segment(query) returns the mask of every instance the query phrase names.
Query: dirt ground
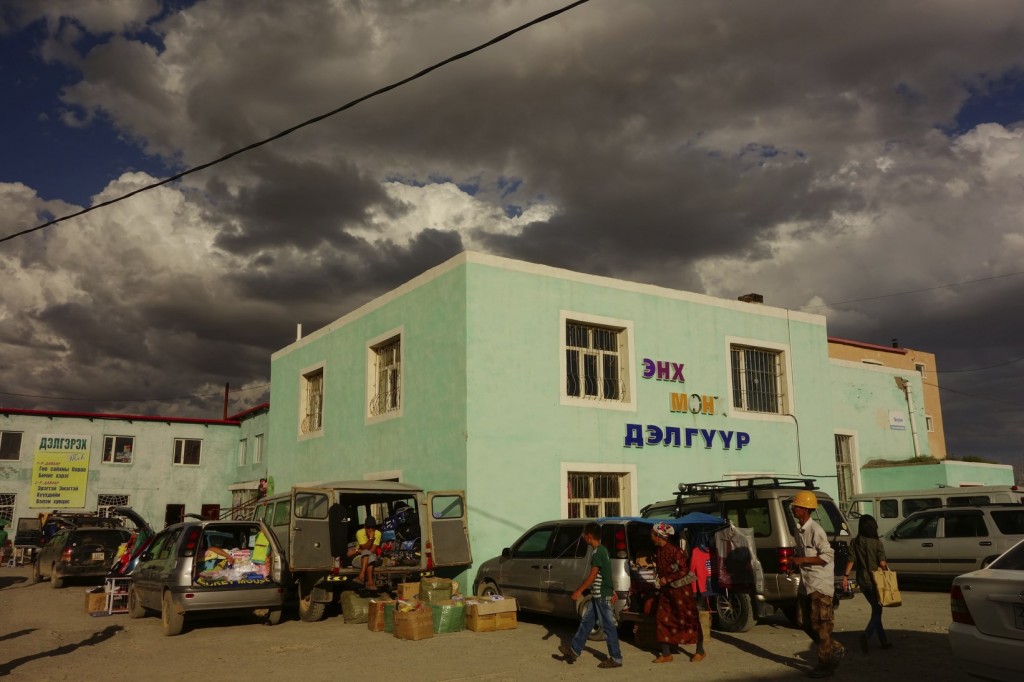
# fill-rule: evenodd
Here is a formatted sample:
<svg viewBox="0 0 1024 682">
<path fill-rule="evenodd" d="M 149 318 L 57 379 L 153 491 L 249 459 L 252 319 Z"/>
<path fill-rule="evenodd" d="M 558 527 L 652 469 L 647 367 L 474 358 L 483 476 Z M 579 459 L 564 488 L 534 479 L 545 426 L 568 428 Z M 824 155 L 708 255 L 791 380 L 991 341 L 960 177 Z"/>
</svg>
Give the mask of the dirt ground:
<svg viewBox="0 0 1024 682">
<path fill-rule="evenodd" d="M 373 668 L 386 680 L 566 680 L 598 678 L 664 680 L 695 676 L 710 680 L 802 680 L 814 659 L 808 638 L 779 615 L 743 634 L 714 633 L 704 661 L 694 664 L 678 654 L 672 664 L 652 665 L 652 654 L 623 641 L 624 668 L 600 671 L 596 666 L 607 650 L 598 642 L 572 666 L 556 658 L 556 645 L 573 634 L 573 622 L 521 614 L 518 629 L 493 633 L 455 632 L 416 642 L 398 641 L 388 634 L 370 632 L 365 625 L 346 625 L 335 608 L 322 623 L 300 623 L 293 608 L 280 625 L 272 627 L 241 617 L 186 621 L 186 631 L 179 637 L 164 637 L 157 616 L 133 621 L 125 614 L 96 617 L 84 613 L 85 583 L 54 591 L 47 582 L 31 584 L 28 567 L 0 568 L 0 674 L 13 680 L 46 681 L 229 679 L 319 680 L 374 677 Z M 849 650 L 835 680 L 965 680 L 954 664 L 946 633 L 949 621 L 948 590 L 938 588 L 904 592 L 904 606 L 885 610 L 885 623 L 895 646 L 889 651 L 872 650 L 866 657 L 860 650 L 856 638 L 867 621 L 868 609 L 862 597 L 843 602 L 837 613 L 837 637 Z"/>
</svg>

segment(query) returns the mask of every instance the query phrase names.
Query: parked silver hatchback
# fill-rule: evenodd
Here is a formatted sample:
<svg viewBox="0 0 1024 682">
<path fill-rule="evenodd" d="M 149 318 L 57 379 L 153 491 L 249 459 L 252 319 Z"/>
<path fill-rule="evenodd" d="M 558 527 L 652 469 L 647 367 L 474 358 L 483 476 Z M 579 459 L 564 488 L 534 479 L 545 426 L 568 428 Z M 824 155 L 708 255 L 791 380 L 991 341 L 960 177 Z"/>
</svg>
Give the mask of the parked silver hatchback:
<svg viewBox="0 0 1024 682">
<path fill-rule="evenodd" d="M 189 521 L 169 526 L 156 535 L 133 572 L 128 601 L 129 615 L 133 618 L 143 617 L 151 610 L 160 612 L 165 636 L 181 634 L 187 613 L 235 610 L 248 610 L 272 625 L 280 622 L 287 582 L 284 575 L 280 549 L 274 536 L 260 521 Z"/>
</svg>

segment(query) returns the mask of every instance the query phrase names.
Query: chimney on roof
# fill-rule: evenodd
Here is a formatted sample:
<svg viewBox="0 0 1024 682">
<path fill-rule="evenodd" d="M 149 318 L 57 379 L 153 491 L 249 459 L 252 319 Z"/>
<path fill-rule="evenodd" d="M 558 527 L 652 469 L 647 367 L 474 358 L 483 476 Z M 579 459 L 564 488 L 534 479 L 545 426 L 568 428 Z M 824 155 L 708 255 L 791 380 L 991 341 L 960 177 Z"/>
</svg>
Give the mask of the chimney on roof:
<svg viewBox="0 0 1024 682">
<path fill-rule="evenodd" d="M 897 348 L 901 347 L 899 345 L 898 338 L 892 338 L 891 343 L 893 348 Z"/>
<path fill-rule="evenodd" d="M 764 300 L 763 295 L 756 293 L 750 293 L 738 297 L 738 300 L 746 303 L 763 304 Z"/>
</svg>

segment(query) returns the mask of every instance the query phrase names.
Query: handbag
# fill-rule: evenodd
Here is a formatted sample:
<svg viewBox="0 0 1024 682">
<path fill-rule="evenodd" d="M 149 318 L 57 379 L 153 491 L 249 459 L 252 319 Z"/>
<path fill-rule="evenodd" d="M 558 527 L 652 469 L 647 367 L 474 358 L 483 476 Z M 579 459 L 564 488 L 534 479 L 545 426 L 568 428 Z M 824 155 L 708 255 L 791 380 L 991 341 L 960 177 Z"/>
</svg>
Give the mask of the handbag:
<svg viewBox="0 0 1024 682">
<path fill-rule="evenodd" d="M 901 605 L 901 597 L 898 585 L 896 571 L 877 569 L 871 573 L 880 605 L 884 607 L 897 607 Z"/>
</svg>

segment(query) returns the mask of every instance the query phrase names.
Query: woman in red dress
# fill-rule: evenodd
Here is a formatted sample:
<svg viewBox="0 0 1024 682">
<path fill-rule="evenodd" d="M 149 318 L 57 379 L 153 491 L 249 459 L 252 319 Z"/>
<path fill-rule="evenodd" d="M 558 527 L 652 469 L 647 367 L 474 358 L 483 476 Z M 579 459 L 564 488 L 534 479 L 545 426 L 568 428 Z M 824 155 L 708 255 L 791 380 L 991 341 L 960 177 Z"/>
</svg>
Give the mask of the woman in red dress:
<svg viewBox="0 0 1024 682">
<path fill-rule="evenodd" d="M 657 548 L 656 567 L 660 592 L 656 614 L 657 637 L 661 650 L 654 663 L 672 662 L 671 646 L 681 644 L 696 644 L 696 653 L 690 658 L 691 662 L 698 662 L 705 658 L 703 638 L 695 596 L 695 577 L 690 572 L 686 554 L 674 541 L 675 531 L 671 525 L 661 522 L 652 526 L 652 540 Z"/>
</svg>

